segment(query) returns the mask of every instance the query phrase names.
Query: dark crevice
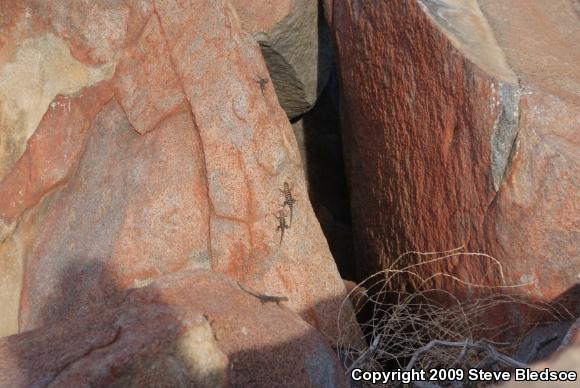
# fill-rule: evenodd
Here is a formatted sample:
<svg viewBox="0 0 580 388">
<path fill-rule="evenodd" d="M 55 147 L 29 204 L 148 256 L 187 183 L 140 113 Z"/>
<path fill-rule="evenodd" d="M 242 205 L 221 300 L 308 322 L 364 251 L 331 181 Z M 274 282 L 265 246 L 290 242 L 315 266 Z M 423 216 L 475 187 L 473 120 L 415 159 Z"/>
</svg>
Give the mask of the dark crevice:
<svg viewBox="0 0 580 388">
<path fill-rule="evenodd" d="M 342 278 L 356 282 L 355 263 L 353 247 L 350 201 L 343 155 L 343 148 L 339 107 L 339 97 L 338 74 L 335 58 L 335 47 L 331 37 L 330 30 L 324 18 L 323 3 L 319 1 L 318 18 L 318 55 L 317 62 L 318 82 L 317 86 L 319 98 L 313 108 L 301 116 L 290 120 L 297 140 L 303 164 L 309 198 Z"/>
<path fill-rule="evenodd" d="M 355 264 L 353 255 L 352 230 L 349 195 L 347 184 L 343 157 L 340 120 L 336 105 L 338 91 L 336 71 L 333 70 L 328 83 L 322 92 L 313 109 L 299 118 L 292 121 L 293 128 L 299 147 L 307 181 L 309 198 L 323 231 L 342 278 L 355 281 Z"/>
</svg>

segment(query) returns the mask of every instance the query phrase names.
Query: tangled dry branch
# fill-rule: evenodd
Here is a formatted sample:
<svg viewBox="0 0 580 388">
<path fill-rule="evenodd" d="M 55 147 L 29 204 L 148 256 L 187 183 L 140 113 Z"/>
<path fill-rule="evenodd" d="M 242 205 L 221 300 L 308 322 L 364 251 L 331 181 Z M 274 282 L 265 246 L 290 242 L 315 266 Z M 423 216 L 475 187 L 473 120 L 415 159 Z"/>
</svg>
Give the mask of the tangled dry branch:
<svg viewBox="0 0 580 388">
<path fill-rule="evenodd" d="M 524 311 L 539 313 L 553 321 L 569 319 L 571 315 L 564 307 L 531 300 L 522 293 L 517 293 L 519 288 L 530 284 L 506 285 L 500 262 L 489 255 L 463 252 L 459 248 L 448 252 L 408 252 L 397 259 L 390 267 L 367 278 L 350 292 L 343 305 L 352 300 L 351 295 L 364 293 L 366 297 L 357 299 L 353 306 L 358 316 L 368 315 L 362 324 L 346 320 L 342 308 L 339 317 L 339 336 L 337 348 L 348 375 L 355 368 L 371 371 L 394 370 L 427 370 L 433 368 L 460 368 L 466 370 L 472 368 L 506 370 L 525 365 L 510 356 L 514 352 L 520 338 L 509 338 L 516 323 L 507 319 L 501 324 L 491 324 L 498 321 L 497 314 L 515 313 L 520 314 Z M 473 265 L 488 269 L 488 273 L 477 281 L 459 276 L 455 270 L 459 267 L 466 267 L 469 260 L 474 261 Z M 368 345 L 362 348 L 351 340 L 360 324 Z M 457 284 L 453 292 L 441 288 L 442 280 Z M 443 268 L 437 274 L 428 274 L 434 268 Z M 406 291 L 404 284 L 412 284 L 412 291 Z"/>
</svg>

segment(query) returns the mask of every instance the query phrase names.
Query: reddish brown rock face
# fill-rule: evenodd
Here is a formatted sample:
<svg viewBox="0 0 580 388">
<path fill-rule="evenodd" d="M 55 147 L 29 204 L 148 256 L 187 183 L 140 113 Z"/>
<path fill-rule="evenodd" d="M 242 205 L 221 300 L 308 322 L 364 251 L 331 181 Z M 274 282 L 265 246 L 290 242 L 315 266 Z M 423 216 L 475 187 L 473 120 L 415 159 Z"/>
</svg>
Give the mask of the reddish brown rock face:
<svg viewBox="0 0 580 388">
<path fill-rule="evenodd" d="M 558 7 L 540 1 L 528 8 L 529 2 L 486 2 L 481 10 L 476 2 L 418 0 L 374 2 L 356 1 L 326 1 L 327 15 L 331 20 L 338 51 L 342 93 L 341 105 L 346 123 L 345 142 L 350 183 L 355 243 L 360 256 L 360 274 L 364 275 L 388 266 L 401 254 L 409 250 L 440 251 L 462 246 L 471 251 L 480 251 L 496 256 L 503 266 L 507 284 L 533 283 L 520 290 L 535 298 L 552 299 L 576 284 L 580 273 L 579 167 L 577 133 L 580 128 L 579 74 L 580 49 L 575 39 L 567 39 L 579 33 L 577 19 L 557 16 L 567 10 L 566 15 L 573 15 L 572 2 L 561 0 Z M 441 271 L 450 272 L 465 280 L 500 285 L 490 265 L 471 260 L 458 260 L 425 267 L 425 276 Z M 539 63 L 544 48 L 566 63 Z M 521 34 L 535 37 L 533 47 L 519 43 Z M 457 284 L 444 280 L 435 285 L 456 291 Z M 539 29 L 533 21 L 541 20 L 545 25 Z"/>
<path fill-rule="evenodd" d="M 17 145 L 25 150 L 0 182 L 0 249 L 17 264 L 0 262 L 12 275 L 5 281 L 6 289 L 22 290 L 19 306 L 20 331 L 35 328 L 65 317 L 72 318 L 93 309 L 93 305 L 116 304 L 125 289 L 143 286 L 161 275 L 198 267 L 220 271 L 265 293 L 288 296 L 288 306 L 301 313 L 328 336 L 336 336 L 336 315 L 345 290 L 308 200 L 296 143 L 285 113 L 279 106 L 271 82 L 261 86 L 257 81 L 269 75 L 256 42 L 240 28 L 236 14 L 225 1 L 192 0 L 188 2 L 128 0 L 124 2 L 104 3 L 28 2 L 1 26 L 15 41 L 0 47 L 0 71 L 18 60 L 23 40 L 32 39 L 33 44 L 24 47 L 40 59 L 56 47 L 67 47 L 81 77 L 70 87 L 53 87 L 60 95 L 34 108 L 45 112 L 36 126 L 33 115 L 28 115 Z M 275 214 L 284 209 L 283 182 L 290 183 L 295 201 L 292 226 L 281 236 Z M 14 293 L 0 290 L 1 303 L 9 303 L 13 315 Z M 20 79 L 7 77 L 7 84 L 19 86 Z M 79 10 L 85 7 L 92 16 L 84 20 Z M 14 333 L 13 320 L 1 332 Z M 54 82 L 50 71 L 45 71 L 47 81 Z M 35 129 L 31 135 L 25 129 L 32 125 Z M 26 113 L 31 108 L 23 105 L 19 108 Z"/>
<path fill-rule="evenodd" d="M 32 331 L 0 339 L 0 385 L 14 387 L 45 386 L 104 386 L 241 387 L 304 386 L 346 387 L 343 372 L 333 351 L 320 333 L 287 308 L 271 303 L 263 303 L 257 298 L 242 290 L 234 281 L 216 273 L 186 270 L 180 273 L 168 276 L 144 288 L 126 293 L 124 302 L 118 307 L 93 311 L 74 320 L 66 320 Z"/>
</svg>

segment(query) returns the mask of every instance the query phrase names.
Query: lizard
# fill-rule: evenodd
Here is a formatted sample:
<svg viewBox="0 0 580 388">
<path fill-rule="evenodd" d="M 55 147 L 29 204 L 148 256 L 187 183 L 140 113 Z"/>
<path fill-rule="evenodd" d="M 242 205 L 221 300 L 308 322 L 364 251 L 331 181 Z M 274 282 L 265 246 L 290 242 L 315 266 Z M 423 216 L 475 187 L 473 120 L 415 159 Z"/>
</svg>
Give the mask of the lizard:
<svg viewBox="0 0 580 388">
<path fill-rule="evenodd" d="M 256 82 L 259 84 L 262 94 L 264 94 L 265 87 L 269 80 L 265 78 L 259 77 L 259 78 Z"/>
<path fill-rule="evenodd" d="M 284 196 L 284 200 L 283 207 L 288 206 L 288 207 L 290 211 L 290 221 L 289 228 L 292 224 L 294 206 L 296 202 L 291 192 L 292 188 L 287 182 L 284 182 L 283 186 L 283 190 L 280 190 Z"/>
<path fill-rule="evenodd" d="M 273 302 L 279 305 L 280 302 L 284 302 L 289 300 L 288 297 L 282 296 L 273 296 L 262 294 L 257 293 L 250 290 L 242 286 L 241 282 L 237 282 L 239 287 L 244 291 L 249 294 L 257 298 L 263 303 Z"/>
<path fill-rule="evenodd" d="M 276 217 L 278 221 L 278 225 L 276 230 L 281 232 L 280 240 L 279 245 L 280 243 L 281 245 L 284 234 L 284 230 L 289 229 L 289 225 L 286 222 L 286 215 L 283 209 L 279 210 L 277 215 L 276 216 Z"/>
</svg>

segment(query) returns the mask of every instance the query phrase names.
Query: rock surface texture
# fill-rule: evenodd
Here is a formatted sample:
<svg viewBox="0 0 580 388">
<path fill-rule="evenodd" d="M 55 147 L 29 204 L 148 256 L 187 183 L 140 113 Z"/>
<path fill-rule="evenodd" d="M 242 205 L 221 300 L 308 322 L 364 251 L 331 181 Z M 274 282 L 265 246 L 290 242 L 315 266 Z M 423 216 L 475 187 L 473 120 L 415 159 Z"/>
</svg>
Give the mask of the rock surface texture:
<svg viewBox="0 0 580 388">
<path fill-rule="evenodd" d="M 307 197 L 298 148 L 286 115 L 280 107 L 271 83 L 262 85 L 256 81 L 268 72 L 258 45 L 243 29 L 230 2 L 205 0 L 48 1 L 3 1 L 0 5 L 0 233 L 0 336 L 87 314 L 96 305 L 115 305 L 128 289 L 142 287 L 162 275 L 199 267 L 221 272 L 261 292 L 289 297 L 288 306 L 330 338 L 336 337 L 336 317 L 345 289 Z M 289 208 L 282 193 L 285 181 L 291 188 L 295 201 L 291 226 L 281 228 L 275 215 L 284 210 L 289 224 Z"/>
<path fill-rule="evenodd" d="M 577 320 L 571 327 L 568 332 L 557 353 L 550 358 L 532 365 L 532 369 L 536 371 L 543 371 L 548 368 L 552 371 L 575 371 L 578 377 L 580 375 L 580 320 Z M 530 387 L 534 388 L 539 387 L 573 387 L 578 386 L 578 379 L 575 381 L 552 381 L 548 382 L 544 381 L 523 381 L 517 382 L 513 381 L 499 386 L 504 388 L 517 387 Z"/>
<path fill-rule="evenodd" d="M 451 273 L 463 280 L 481 282 L 491 285 L 528 284 L 517 289 L 533 299 L 552 300 L 577 284 L 580 274 L 580 146 L 578 139 L 580 124 L 580 29 L 578 8 L 573 0 L 541 1 L 467 1 L 445 0 L 376 1 L 328 1 L 324 3 L 338 51 L 347 171 L 350 185 L 354 236 L 361 276 L 388 266 L 400 255 L 408 250 L 439 251 L 460 247 L 493 255 L 502 264 L 506 282 L 501 282 L 497 269 L 487 261 L 460 259 L 423 267 L 427 276 L 442 271 Z M 453 290 L 459 285 L 444 277 L 438 286 Z"/>
<path fill-rule="evenodd" d="M 62 321 L 44 328 L 0 339 L 0 387 L 59 386 L 126 387 L 257 387 L 287 386 L 291 381 L 293 386 L 346 387 L 343 372 L 333 351 L 319 332 L 290 310 L 274 303 L 263 303 L 257 298 L 240 289 L 236 283 L 222 275 L 202 270 L 193 270 L 167 276 L 145 287 L 128 293 L 120 306 L 91 312 L 79 319 Z"/>
<path fill-rule="evenodd" d="M 271 76 L 280 104 L 290 119 L 300 116 L 311 109 L 328 81 L 333 61 L 329 32 L 327 26 L 319 12 L 319 0 L 231 0 L 239 15 L 243 28 L 252 34 L 259 43 Z"/>
</svg>

